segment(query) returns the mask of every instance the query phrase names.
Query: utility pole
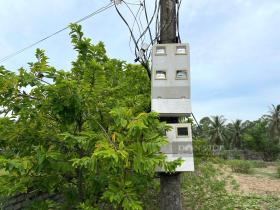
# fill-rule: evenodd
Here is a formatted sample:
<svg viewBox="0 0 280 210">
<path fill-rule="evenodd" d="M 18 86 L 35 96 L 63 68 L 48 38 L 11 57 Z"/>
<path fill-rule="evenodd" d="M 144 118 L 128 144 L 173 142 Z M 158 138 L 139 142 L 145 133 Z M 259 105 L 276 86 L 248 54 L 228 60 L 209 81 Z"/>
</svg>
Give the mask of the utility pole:
<svg viewBox="0 0 280 210">
<path fill-rule="evenodd" d="M 176 31 L 176 23 L 177 19 L 176 14 L 176 4 L 177 0 L 160 0 L 160 43 L 175 43 L 177 42 Z"/>
<path fill-rule="evenodd" d="M 175 174 L 160 173 L 160 210 L 182 210 L 181 193 L 180 172 L 173 173 Z M 177 41 L 176 32 L 176 25 L 177 27 L 176 18 L 176 0 L 160 0 L 160 44 L 174 43 L 178 42 Z"/>
</svg>

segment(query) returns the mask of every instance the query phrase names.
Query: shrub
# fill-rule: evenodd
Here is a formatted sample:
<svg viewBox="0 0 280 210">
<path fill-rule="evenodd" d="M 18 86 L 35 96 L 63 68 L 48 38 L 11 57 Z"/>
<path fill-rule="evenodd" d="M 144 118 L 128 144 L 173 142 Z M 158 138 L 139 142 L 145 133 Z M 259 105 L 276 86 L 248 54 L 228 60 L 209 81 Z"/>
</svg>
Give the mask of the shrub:
<svg viewBox="0 0 280 210">
<path fill-rule="evenodd" d="M 190 210 L 206 210 L 210 209 L 216 210 L 251 209 L 257 210 L 266 209 L 280 209 L 280 200 L 277 196 L 269 195 L 261 195 L 251 194 L 247 195 L 238 193 L 238 186 L 235 182 L 235 180 L 223 173 L 221 168 L 217 167 L 209 162 L 201 162 L 196 168 L 195 172 L 188 173 L 184 173 L 182 185 L 183 205 L 183 209 Z M 226 186 L 234 190 L 229 192 L 226 189 Z M 246 161 L 250 163 L 250 161 Z M 280 167 L 280 161 L 279 164 Z"/>
<path fill-rule="evenodd" d="M 249 162 L 251 163 L 253 168 L 266 168 L 267 166 L 265 162 L 260 160 L 253 160 Z"/>
<path fill-rule="evenodd" d="M 252 163 L 248 162 L 250 161 L 240 160 L 233 160 L 229 161 L 229 163 L 230 166 L 232 171 L 237 173 L 241 173 L 248 174 L 252 172 Z"/>
<path fill-rule="evenodd" d="M 277 165 L 277 175 L 279 179 L 280 177 L 280 160 Z"/>
<path fill-rule="evenodd" d="M 182 189 L 183 201 L 183 209 L 201 210 L 212 209 L 234 209 L 234 201 L 228 194 L 226 190 L 226 185 L 227 181 L 225 176 L 222 180 L 221 178 L 222 174 L 220 172 L 213 164 L 204 162 L 196 166 L 195 171 L 190 173 L 185 173 L 183 177 Z"/>
<path fill-rule="evenodd" d="M 213 153 L 210 147 L 209 142 L 208 140 L 200 138 L 194 138 L 193 141 L 193 148 L 195 156 L 195 158 L 199 160 L 200 161 L 208 161 L 213 159 L 214 158 Z"/>
<path fill-rule="evenodd" d="M 193 143 L 195 159 L 195 171 L 193 172 L 183 173 L 182 180 L 182 189 L 183 209 L 190 209 L 194 210 L 207 209 L 233 209 L 234 205 L 234 201 L 228 194 L 226 190 L 226 184 L 228 180 L 215 165 L 213 162 L 218 164 L 224 160 L 214 157 L 209 145 L 209 141 L 202 139 L 195 139 Z"/>
</svg>

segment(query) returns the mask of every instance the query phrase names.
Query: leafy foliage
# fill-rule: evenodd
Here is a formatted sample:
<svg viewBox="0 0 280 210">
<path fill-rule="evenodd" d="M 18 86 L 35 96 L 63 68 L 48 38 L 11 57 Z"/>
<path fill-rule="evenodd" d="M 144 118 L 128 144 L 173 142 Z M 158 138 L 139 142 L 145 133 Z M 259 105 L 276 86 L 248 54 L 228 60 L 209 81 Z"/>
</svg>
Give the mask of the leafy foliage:
<svg viewBox="0 0 280 210">
<path fill-rule="evenodd" d="M 216 177 L 220 172 L 210 163 L 205 163 L 197 166 L 195 172 L 191 173 L 185 174 L 184 178 L 183 187 L 182 191 L 185 199 L 184 204 L 186 209 L 200 209 L 198 210 L 207 209 L 234 209 L 229 207 L 233 206 L 233 203 L 228 194 L 225 188 L 226 182 L 225 180 L 220 180 Z"/>
<path fill-rule="evenodd" d="M 254 121 L 245 121 L 237 120 L 226 124 L 226 119 L 222 116 L 205 117 L 201 119 L 198 126 L 193 125 L 193 133 L 196 138 L 200 138 L 207 139 L 211 144 L 213 148 L 223 148 L 227 150 L 250 150 L 263 153 L 264 160 L 269 161 L 275 161 L 278 157 L 280 153 L 280 147 L 279 140 L 280 136 L 279 125 L 280 120 L 279 117 L 279 105 L 275 106 L 273 105 L 268 114 L 263 116 L 259 119 Z"/>
<path fill-rule="evenodd" d="M 19 69 L 18 73 L 7 70 L 3 67 L 0 68 L 0 105 L 3 116 L 0 120 L 0 145 L 2 150 L 0 158 L 0 168 L 5 172 L 0 178 L 1 187 L 0 191 L 1 195 L 11 195 L 36 189 L 43 192 L 55 193 L 63 195 L 65 199 L 65 204 L 61 209 L 68 209 L 75 206 L 82 209 L 120 209 L 138 210 L 143 208 L 143 193 L 149 186 L 154 177 L 156 167 L 161 167 L 171 173 L 182 161 L 167 162 L 164 155 L 160 152 L 160 147 L 167 143 L 166 138 L 162 135 L 168 127 L 159 121 L 156 113 L 147 113 L 150 109 L 150 83 L 145 71 L 141 66 L 128 64 L 122 61 L 108 58 L 103 43 L 91 44 L 91 39 L 85 38 L 80 25 L 72 24 L 70 33 L 74 49 L 77 53 L 77 59 L 72 62 L 72 69 L 68 71 L 58 70 L 50 66 L 43 50 L 36 50 L 36 62 L 29 63 L 29 69 Z M 35 207 L 42 206 L 46 208 L 55 206 L 52 201 L 35 203 Z"/>
<path fill-rule="evenodd" d="M 280 105 L 274 106 L 276 105 L 272 105 L 268 115 L 265 115 L 266 120 L 267 118 L 268 123 L 268 127 L 270 136 L 280 144 Z"/>
<path fill-rule="evenodd" d="M 241 120 L 237 120 L 231 123 L 227 126 L 229 130 L 230 136 L 231 141 L 229 142 L 233 148 L 241 149 L 242 134 L 244 133 L 244 125 Z"/>
<path fill-rule="evenodd" d="M 238 191 L 239 185 L 232 176 L 227 173 L 224 173 L 225 169 L 223 164 L 214 157 L 208 154 L 208 151 L 211 155 L 211 152 L 207 146 L 210 143 L 206 140 L 200 139 L 196 139 L 193 141 L 196 164 L 195 172 L 187 173 L 184 174 L 182 185 L 183 203 L 184 210 L 194 209 L 205 210 L 211 209 L 216 210 L 224 209 L 225 210 L 246 209 L 250 210 L 275 209 L 280 209 L 280 202 L 279 197 L 271 195 L 244 194 Z M 246 165 L 249 164 L 255 166 L 251 161 L 244 161 Z M 240 161 L 241 160 L 237 160 L 239 165 Z M 241 166 L 244 166 L 243 161 Z M 258 166 L 259 162 L 255 165 Z"/>
</svg>

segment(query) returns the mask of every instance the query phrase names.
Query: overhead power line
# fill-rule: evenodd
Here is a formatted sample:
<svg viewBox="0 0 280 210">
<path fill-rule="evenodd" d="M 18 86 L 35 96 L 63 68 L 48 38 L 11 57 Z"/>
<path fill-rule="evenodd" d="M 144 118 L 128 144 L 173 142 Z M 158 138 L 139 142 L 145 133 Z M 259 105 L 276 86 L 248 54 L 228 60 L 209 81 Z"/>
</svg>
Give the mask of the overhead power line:
<svg viewBox="0 0 280 210">
<path fill-rule="evenodd" d="M 148 15 L 147 4 L 145 4 L 149 1 L 142 0 L 138 0 L 133 2 L 129 2 L 126 0 L 111 0 L 115 3 L 115 8 L 118 14 L 127 27 L 130 34 L 129 45 L 132 52 L 135 56 L 135 62 L 139 61 L 146 69 L 150 78 L 151 72 L 151 68 L 149 65 L 151 55 L 151 51 L 153 44 L 157 42 L 160 43 L 160 34 L 165 32 L 169 27 L 175 19 L 177 27 L 176 36 L 176 41 L 181 42 L 179 28 L 179 12 L 182 0 L 176 0 L 176 6 L 171 12 L 173 18 L 169 21 L 161 25 L 160 24 L 159 16 L 160 12 L 161 0 L 154 0 L 154 9 L 152 10 L 152 14 Z M 126 18 L 127 14 L 121 12 L 121 10 L 117 7 L 122 3 L 124 3 L 128 9 L 131 15 L 133 20 L 132 24 L 129 24 L 131 19 Z M 155 35 L 153 37 L 152 33 L 151 26 L 154 21 L 156 25 L 155 31 Z M 144 12 L 145 26 L 144 28 L 141 22 L 142 18 L 141 13 Z M 134 9 L 136 13 L 130 8 L 130 4 L 138 7 L 138 9 Z M 138 33 L 133 30 L 136 23 L 138 29 Z M 131 47 L 131 42 L 135 43 L 134 44 L 134 53 Z M 150 35 L 149 36 L 150 41 L 146 40 L 146 35 Z"/>
<path fill-rule="evenodd" d="M 34 43 L 27 46 L 15 52 L 0 59 L 0 63 L 2 63 L 7 60 L 25 51 L 30 48 L 31 48 L 48 39 L 68 29 L 69 27 L 69 25 L 53 33 L 38 41 L 34 42 Z M 84 21 L 104 11 L 108 9 L 114 5 L 111 1 L 110 3 L 102 7 L 97 10 L 96 10 L 88 15 L 74 22 L 75 23 L 79 23 Z"/>
<path fill-rule="evenodd" d="M 202 127 L 201 127 L 193 113 L 193 111 L 191 114 L 197 125 L 200 130 L 202 130 Z"/>
</svg>

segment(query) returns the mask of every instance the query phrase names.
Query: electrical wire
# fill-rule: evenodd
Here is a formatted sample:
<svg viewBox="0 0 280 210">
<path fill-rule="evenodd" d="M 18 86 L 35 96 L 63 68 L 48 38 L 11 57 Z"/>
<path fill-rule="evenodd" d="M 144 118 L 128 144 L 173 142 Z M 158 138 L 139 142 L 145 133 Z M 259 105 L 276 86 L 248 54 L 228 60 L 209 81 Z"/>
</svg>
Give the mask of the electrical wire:
<svg viewBox="0 0 280 210">
<path fill-rule="evenodd" d="M 116 10 L 118 14 L 126 25 L 129 30 L 130 34 L 135 45 L 135 54 L 136 58 L 135 61 L 140 61 L 140 62 L 144 68 L 145 68 L 150 79 L 151 79 L 151 70 L 150 70 L 148 65 L 147 64 L 147 60 L 145 55 L 144 53 L 144 58 L 142 58 L 136 54 L 138 53 L 136 52 L 140 52 L 138 45 L 138 42 L 137 44 L 136 39 L 130 26 L 119 10 L 115 2 L 114 1 L 114 5 Z"/>
<path fill-rule="evenodd" d="M 135 23 L 136 23 L 139 31 L 139 34 L 143 33 L 141 32 L 141 28 L 139 23 L 137 19 L 137 17 L 142 7 L 142 4 L 139 4 L 140 7 L 138 9 L 136 13 L 136 15 L 135 15 L 127 3 L 128 2 L 122 1 L 124 2 L 131 13 L 133 15 L 134 19 L 131 30 L 132 30 L 133 33 Z M 129 46 L 132 53 L 133 51 L 131 45 L 131 41 L 132 37 L 130 33 L 129 44 Z"/>
<path fill-rule="evenodd" d="M 155 37 L 157 37 L 159 33 L 160 23 L 159 15 L 161 6 L 161 0 L 159 0 L 159 4 L 156 17 L 155 30 Z"/>
<path fill-rule="evenodd" d="M 151 73 L 151 67 L 149 65 L 150 55 L 151 57 L 151 52 L 150 45 L 151 47 L 154 43 L 154 40 L 152 36 L 150 26 L 153 21 L 155 17 L 156 12 L 158 11 L 158 7 L 161 6 L 158 4 L 158 0 L 155 0 L 155 4 L 154 11 L 150 20 L 149 22 L 148 19 L 147 10 L 146 5 L 144 0 L 143 4 L 144 2 L 145 16 L 147 22 L 147 26 L 143 33 L 142 33 L 137 41 L 137 43 L 139 42 L 140 38 L 146 35 L 147 31 L 149 31 L 150 39 L 150 43 L 146 49 L 144 51 L 144 56 L 146 61 L 146 65 L 150 67 L 149 68 Z"/>
<path fill-rule="evenodd" d="M 176 16 L 173 15 L 173 18 L 169 20 L 169 22 L 164 24 L 162 27 L 158 27 L 158 31 L 156 36 L 155 36 L 154 40 L 157 40 L 158 42 L 161 41 L 157 39 L 160 37 L 161 33 L 161 32 L 165 32 L 168 28 L 172 22 L 173 22 L 176 17 Z M 172 13 L 176 12 L 176 8 L 172 10 Z M 160 26 L 160 22 L 159 20 L 159 24 Z"/>
<path fill-rule="evenodd" d="M 135 15 L 132 10 L 129 6 L 125 1 L 123 1 L 131 13 L 134 18 L 134 22 L 132 28 L 132 32 L 134 27 L 135 21 L 138 27 L 139 33 L 140 35 L 141 33 L 141 31 L 139 23 L 137 20 L 137 14 Z M 142 6 L 141 4 L 137 12 L 138 13 Z"/>
<path fill-rule="evenodd" d="M 179 13 L 180 7 L 182 0 L 179 1 L 173 11 L 171 11 L 172 17 L 168 22 L 166 22 L 161 27 L 160 20 L 160 6 L 161 0 L 155 0 L 155 5 L 153 13 L 149 20 L 146 2 L 145 0 L 139 2 L 139 4 L 133 3 L 127 1 L 123 1 L 129 10 L 132 15 L 134 19 L 132 27 L 128 24 L 128 22 L 115 4 L 115 7 L 119 15 L 128 28 L 130 33 L 129 45 L 132 52 L 131 45 L 131 40 L 133 41 L 135 46 L 134 53 L 136 57 L 135 62 L 138 61 L 147 69 L 149 76 L 151 71 L 148 65 L 151 55 L 151 47 L 155 42 L 160 42 L 159 38 L 161 34 L 165 32 L 173 22 L 177 18 L 176 22 L 178 37 L 178 41 L 181 42 L 178 27 L 179 29 Z M 146 39 L 145 37 L 148 32 L 150 41 L 146 49 L 140 49 Z M 140 5 L 135 16 L 135 14 L 129 6 L 129 4 L 134 5 Z M 155 18 L 155 37 L 152 36 L 151 27 L 150 27 Z M 146 24 L 144 29 L 142 22 L 142 17 L 141 15 L 144 10 L 145 17 L 147 26 Z M 136 40 L 136 36 L 134 33 L 134 27 L 136 23 L 138 28 L 139 34 L 139 38 L 138 36 Z"/>
<path fill-rule="evenodd" d="M 0 63 L 2 63 L 7 60 L 25 51 L 30 48 L 31 48 L 48 39 L 68 29 L 71 26 L 67 26 L 55 32 L 40 40 L 35 42 L 34 43 L 27 46 L 11 54 L 0 59 Z M 85 20 L 90 18 L 108 9 L 114 5 L 111 3 L 110 3 L 106 5 L 93 12 L 86 16 L 74 22 L 75 23 L 79 23 L 85 21 Z"/>
<path fill-rule="evenodd" d="M 144 8 L 146 20 L 148 27 L 148 29 L 150 37 L 151 42 L 153 42 L 152 34 L 151 31 L 149 22 L 148 18 L 146 5 L 146 1 L 145 0 L 143 1 L 144 5 Z M 155 6 L 157 4 L 157 0 L 155 0 Z"/>
<path fill-rule="evenodd" d="M 121 13 L 115 3 L 115 7 L 117 11 L 117 12 L 129 30 L 130 34 L 130 36 L 129 45 L 131 49 L 131 41 L 132 39 L 135 45 L 134 53 L 136 57 L 135 62 L 139 60 L 142 65 L 144 64 L 144 65 L 147 70 L 149 75 L 150 75 L 150 70 L 147 63 L 149 62 L 147 58 L 147 53 L 149 50 L 150 44 L 151 46 L 154 42 L 151 32 L 150 26 L 153 20 L 154 20 L 155 14 L 157 10 L 157 1 L 159 0 L 155 0 L 155 8 L 152 16 L 150 20 L 149 20 L 146 6 L 146 2 L 141 2 L 140 0 L 140 4 L 136 4 L 134 5 L 139 5 L 142 7 L 142 11 L 140 7 L 135 15 L 134 13 L 128 5 L 128 3 L 132 3 L 131 2 L 123 1 L 126 5 L 130 12 L 134 18 L 133 22 L 132 27 L 128 24 L 128 22 L 125 18 Z M 145 34 L 149 31 L 151 42 L 148 46 L 149 46 L 147 50 L 143 49 L 141 49 L 142 44 L 143 45 L 145 38 Z M 145 12 L 145 16 L 147 23 L 147 25 L 144 30 L 144 28 L 141 19 L 141 15 L 144 10 Z M 137 40 L 136 42 L 136 40 L 134 32 L 134 27 L 135 23 L 137 24 L 138 28 L 139 32 L 139 36 Z M 141 42 L 141 47 L 140 44 L 140 40 Z"/>
<path fill-rule="evenodd" d="M 150 26 L 154 18 L 157 8 L 157 1 L 154 2 L 156 2 L 154 11 L 152 16 L 150 20 L 147 24 L 147 26 L 143 32 L 140 36 L 137 41 L 137 45 L 139 41 L 142 37 L 143 37 L 150 28 Z"/>
<path fill-rule="evenodd" d="M 141 27 L 142 33 L 144 31 L 144 27 L 142 23 L 142 17 L 141 19 L 142 15 L 142 14 L 144 10 L 143 3 L 142 5 L 142 9 L 139 14 L 138 20 Z M 146 41 L 146 34 L 144 34 L 144 35 L 141 39 L 141 46 L 144 42 L 145 39 Z M 139 35 L 140 37 L 141 32 Z"/>
<path fill-rule="evenodd" d="M 134 5 L 141 5 L 141 0 L 140 3 L 134 3 L 128 2 L 126 1 L 127 4 Z M 124 0 L 123 2 L 125 2 Z"/>
<path fill-rule="evenodd" d="M 198 128 L 202 130 L 201 126 L 200 125 L 196 119 L 193 113 L 193 111 L 191 114 L 196 123 L 198 127 Z"/>
<path fill-rule="evenodd" d="M 135 46 L 138 51 L 139 51 L 139 48 L 137 44 L 136 39 L 133 33 L 133 32 L 130 27 L 128 23 L 123 16 L 119 10 L 115 2 L 114 1 L 114 5 L 116 10 L 118 14 L 126 25 L 129 30 L 131 36 L 133 41 L 134 41 Z M 135 55 L 137 58 L 137 54 L 135 50 Z"/>
<path fill-rule="evenodd" d="M 177 25 L 177 32 L 178 42 L 181 43 L 180 32 L 179 27 L 180 29 L 179 24 L 179 20 L 180 16 L 179 18 L 180 5 L 181 7 L 182 0 L 180 0 L 177 7 L 177 15 L 176 13 L 177 19 L 176 17 Z"/>
<path fill-rule="evenodd" d="M 152 46 L 157 40 L 157 42 L 161 41 L 159 40 L 161 33 L 160 35 L 160 31 L 163 32 L 165 32 L 170 25 L 176 17 L 175 15 L 172 20 L 171 18 L 170 21 L 164 25 L 163 26 L 161 29 L 159 27 L 157 34 L 156 32 L 155 39 L 154 37 L 152 44 L 151 42 L 148 47 L 149 49 L 151 45 Z M 151 56 L 151 50 L 149 50 L 148 57 L 149 60 Z M 159 10 L 157 15 L 158 17 L 159 12 Z M 175 11 L 174 10 L 173 8 L 173 11 L 174 12 L 177 12 Z"/>
<path fill-rule="evenodd" d="M 142 37 L 146 34 L 149 29 L 152 22 L 155 16 L 157 9 L 157 0 L 155 2 L 155 8 L 152 16 L 150 20 L 147 25 L 147 26 L 143 32 L 138 39 L 136 43 L 137 46 L 139 42 Z M 151 42 L 150 44 L 152 44 Z"/>
</svg>

